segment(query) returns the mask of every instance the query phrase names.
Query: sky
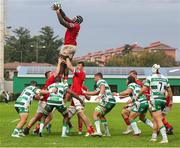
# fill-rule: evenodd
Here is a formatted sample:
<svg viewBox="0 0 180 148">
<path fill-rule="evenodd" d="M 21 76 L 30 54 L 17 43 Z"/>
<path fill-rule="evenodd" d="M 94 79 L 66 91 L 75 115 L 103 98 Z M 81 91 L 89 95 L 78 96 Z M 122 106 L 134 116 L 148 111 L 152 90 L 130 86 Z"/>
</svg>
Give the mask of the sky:
<svg viewBox="0 0 180 148">
<path fill-rule="evenodd" d="M 140 45 L 144 47 L 155 41 L 160 41 L 170 45 L 175 48 L 180 49 L 180 0 L 61 0 L 62 7 L 66 13 L 69 17 L 73 17 L 76 15 L 82 15 L 84 19 L 78 39 L 78 51 L 75 56 L 83 55 L 94 51 L 112 48 L 116 48 L 121 46 L 125 44 L 129 44 L 137 42 Z M 21 26 L 28 28 L 31 31 L 32 35 L 38 34 L 41 27 L 46 26 L 50 26 L 55 30 L 55 34 L 63 37 L 66 29 L 59 25 L 55 12 L 50 9 L 51 5 L 56 1 L 52 0 L 6 0 L 6 25 L 15 28 Z M 180 62 L 180 50 L 178 50 L 177 58 Z"/>
</svg>

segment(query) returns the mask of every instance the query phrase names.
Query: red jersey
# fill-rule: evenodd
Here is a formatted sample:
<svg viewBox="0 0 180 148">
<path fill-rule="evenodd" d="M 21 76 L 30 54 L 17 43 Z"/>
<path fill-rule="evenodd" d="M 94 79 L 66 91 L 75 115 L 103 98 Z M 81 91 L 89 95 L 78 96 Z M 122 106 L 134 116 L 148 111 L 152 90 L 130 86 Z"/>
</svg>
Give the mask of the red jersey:
<svg viewBox="0 0 180 148">
<path fill-rule="evenodd" d="M 167 96 L 166 99 L 166 106 L 169 107 L 170 106 L 170 102 L 171 100 L 169 96 Z"/>
<path fill-rule="evenodd" d="M 52 76 L 51 76 L 47 79 L 43 88 L 44 90 L 48 88 L 48 86 L 54 83 L 55 82 L 55 78 L 53 74 Z M 46 94 L 45 96 L 44 94 L 43 101 L 46 101 L 46 103 L 49 96 L 49 94 Z"/>
<path fill-rule="evenodd" d="M 81 89 L 85 90 L 83 91 L 88 91 L 87 87 L 83 85 Z M 72 99 L 71 104 L 71 106 L 74 106 L 74 103 Z"/>
<path fill-rule="evenodd" d="M 71 90 L 74 92 L 78 95 L 82 95 L 83 94 L 82 91 L 83 84 L 85 80 L 86 75 L 84 71 L 75 70 L 74 72 L 73 79 L 72 83 Z"/>
<path fill-rule="evenodd" d="M 142 88 L 143 84 L 139 79 L 138 79 L 136 79 L 136 84 L 140 85 Z"/>
<path fill-rule="evenodd" d="M 64 45 L 72 45 L 76 46 L 77 44 L 76 40 L 80 29 L 80 24 L 76 23 L 74 23 L 74 26 L 70 28 L 67 29 L 64 40 Z M 72 23 L 69 23 L 70 26 Z"/>
</svg>

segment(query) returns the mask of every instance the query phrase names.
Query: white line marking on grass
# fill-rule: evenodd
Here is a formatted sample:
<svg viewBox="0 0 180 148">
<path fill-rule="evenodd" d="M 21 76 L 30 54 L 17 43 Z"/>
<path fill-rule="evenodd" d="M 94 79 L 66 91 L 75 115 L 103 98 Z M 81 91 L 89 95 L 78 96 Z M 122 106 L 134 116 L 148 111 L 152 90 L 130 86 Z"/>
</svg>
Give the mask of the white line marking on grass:
<svg viewBox="0 0 180 148">
<path fill-rule="evenodd" d="M 12 120 L 11 123 L 13 123 L 19 121 L 19 119 L 14 119 L 16 120 Z"/>
</svg>

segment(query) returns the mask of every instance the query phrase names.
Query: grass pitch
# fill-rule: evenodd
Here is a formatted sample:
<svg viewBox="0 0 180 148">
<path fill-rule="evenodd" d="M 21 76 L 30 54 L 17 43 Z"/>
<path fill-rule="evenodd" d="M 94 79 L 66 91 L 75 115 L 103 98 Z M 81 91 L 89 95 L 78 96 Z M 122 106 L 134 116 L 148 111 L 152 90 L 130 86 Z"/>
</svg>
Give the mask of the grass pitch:
<svg viewBox="0 0 180 148">
<path fill-rule="evenodd" d="M 139 137 L 134 137 L 131 135 L 123 135 L 121 134 L 126 128 L 125 124 L 121 117 L 120 112 L 124 104 L 117 104 L 113 110 L 107 116 L 109 126 L 112 137 L 101 137 L 103 138 L 95 137 L 87 137 L 77 135 L 77 120 L 76 116 L 72 119 L 74 127 L 71 133 L 69 138 L 61 138 L 62 116 L 56 111 L 54 115 L 54 118 L 52 122 L 52 134 L 48 135 L 45 129 L 44 137 L 41 138 L 37 136 L 30 134 L 29 136 L 19 139 L 10 137 L 15 126 L 18 121 L 18 115 L 13 107 L 14 103 L 10 103 L 7 105 L 1 102 L 0 107 L 0 147 L 161 147 L 180 147 L 180 104 L 174 104 L 172 112 L 168 115 L 168 119 L 174 127 L 175 134 L 169 137 L 169 143 L 164 145 L 156 143 L 149 142 L 151 136 L 152 130 L 148 127 L 142 123 L 137 123 L 142 131 L 142 135 Z M 86 113 L 92 122 L 92 113 L 96 104 L 86 104 Z M 29 121 L 31 117 L 35 114 L 37 107 L 37 101 L 34 101 L 30 109 L 30 115 L 28 121 Z M 158 141 L 160 141 L 161 136 L 160 135 Z M 86 131 L 85 126 L 83 131 Z M 149 118 L 149 113 L 148 116 Z"/>
</svg>

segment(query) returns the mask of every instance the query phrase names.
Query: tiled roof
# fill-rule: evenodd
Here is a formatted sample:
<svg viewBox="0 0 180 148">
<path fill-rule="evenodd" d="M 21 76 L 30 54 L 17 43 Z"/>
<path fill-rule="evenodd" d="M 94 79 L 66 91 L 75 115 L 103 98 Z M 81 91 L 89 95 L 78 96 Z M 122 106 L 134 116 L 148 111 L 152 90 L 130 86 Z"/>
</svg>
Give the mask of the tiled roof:
<svg viewBox="0 0 180 148">
<path fill-rule="evenodd" d="M 54 66 L 54 65 L 46 63 L 38 63 L 34 62 L 30 63 L 22 63 L 18 62 L 14 62 L 12 63 L 5 63 L 4 66 L 5 69 L 15 69 L 19 66 L 32 66 L 36 67 L 37 65 L 37 67 L 48 66 Z"/>
</svg>

